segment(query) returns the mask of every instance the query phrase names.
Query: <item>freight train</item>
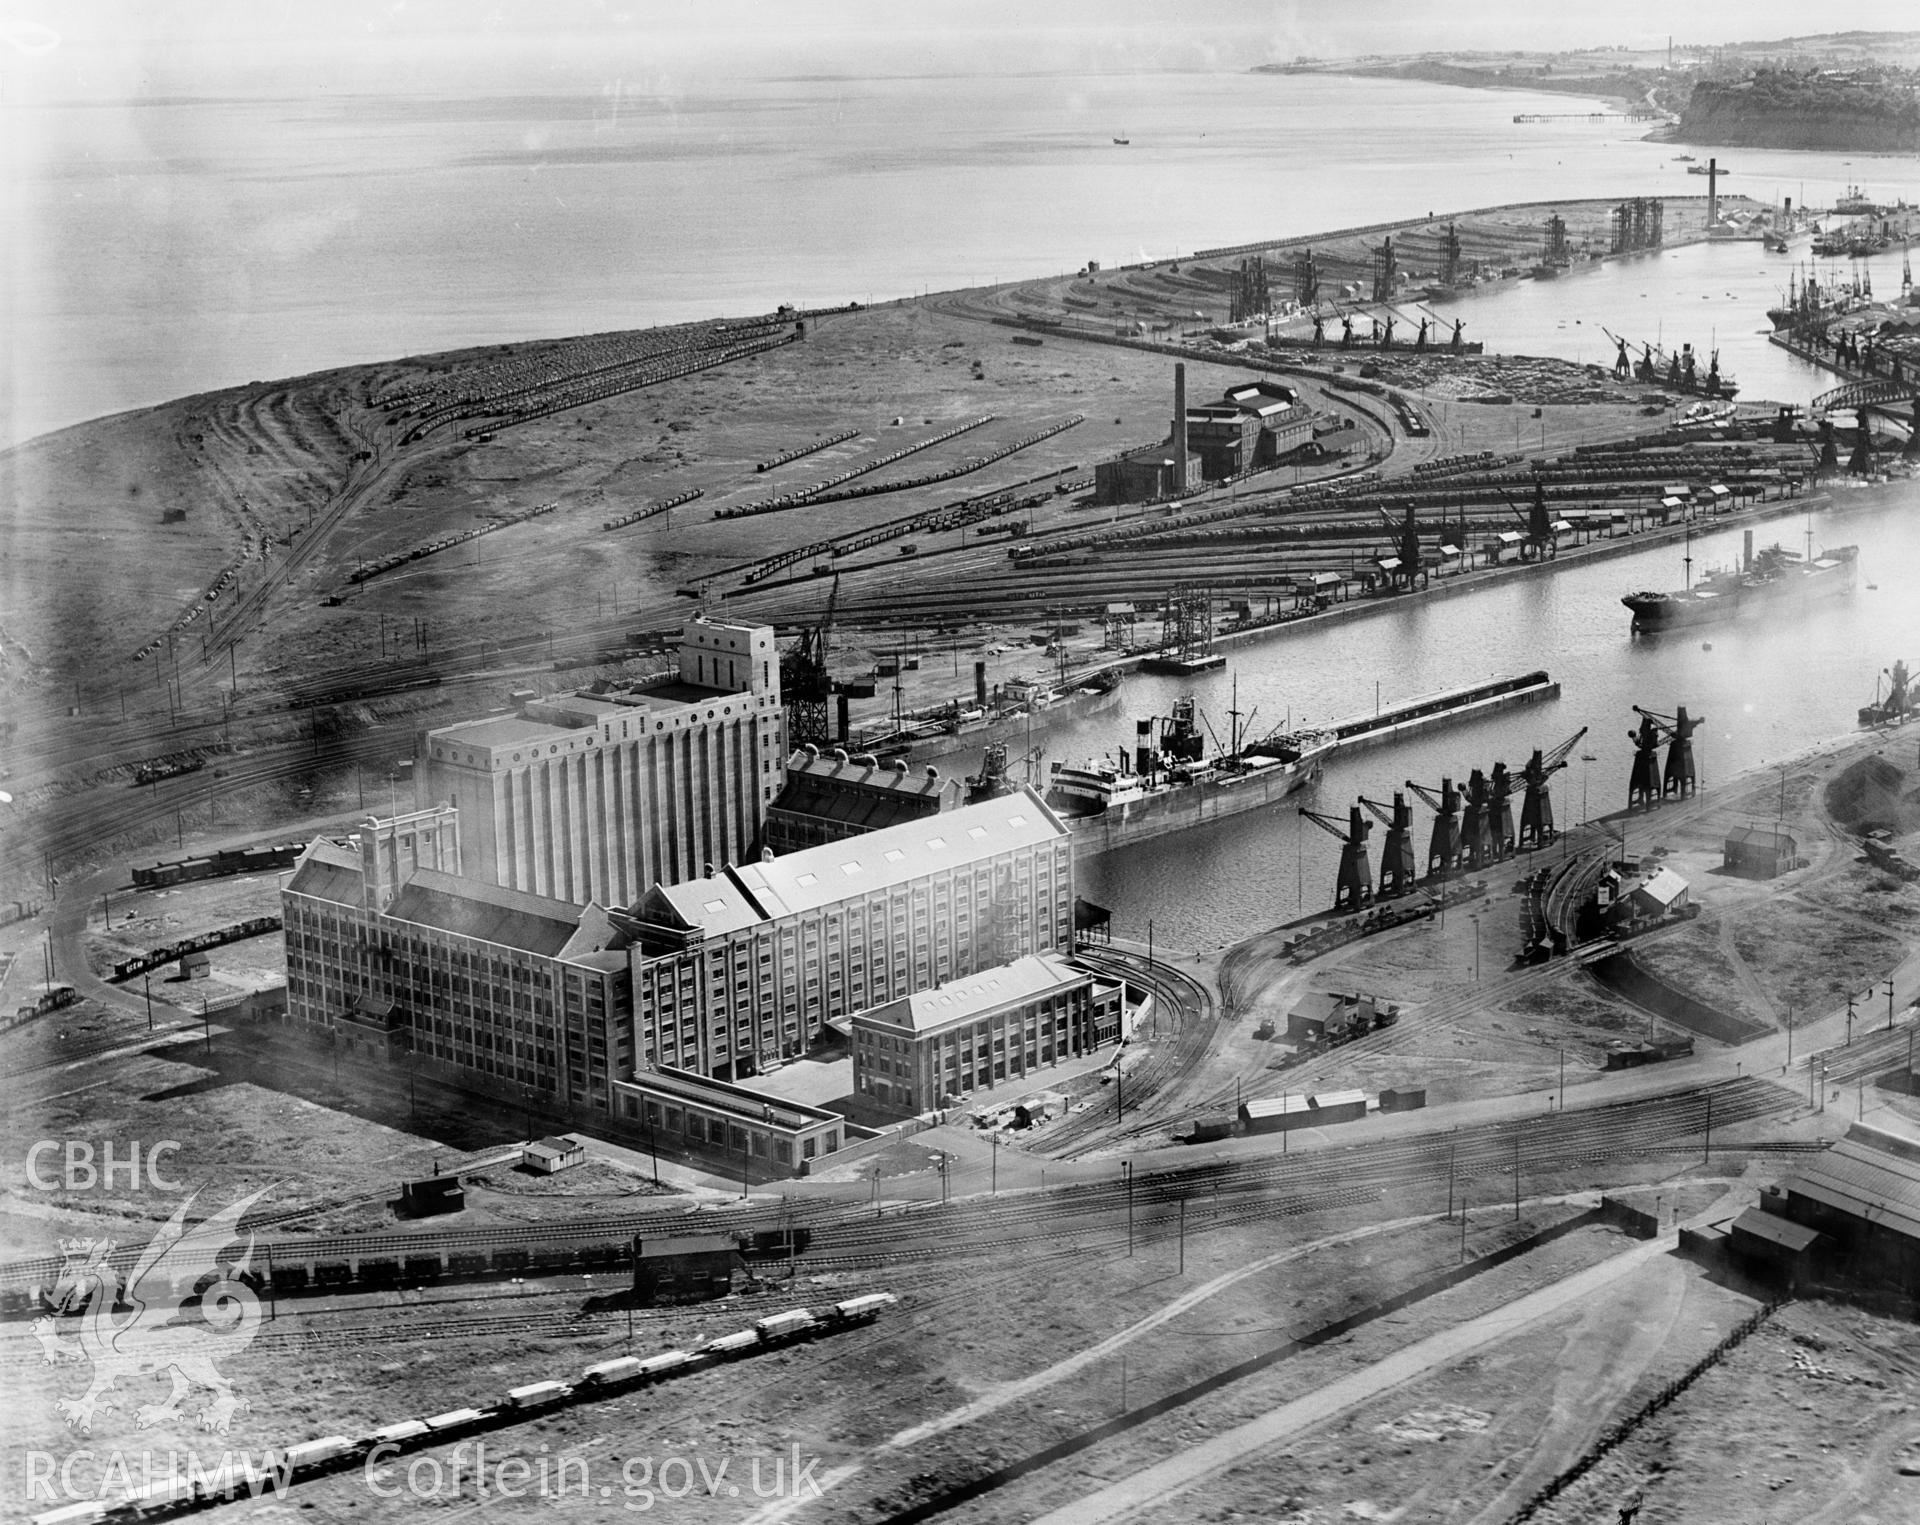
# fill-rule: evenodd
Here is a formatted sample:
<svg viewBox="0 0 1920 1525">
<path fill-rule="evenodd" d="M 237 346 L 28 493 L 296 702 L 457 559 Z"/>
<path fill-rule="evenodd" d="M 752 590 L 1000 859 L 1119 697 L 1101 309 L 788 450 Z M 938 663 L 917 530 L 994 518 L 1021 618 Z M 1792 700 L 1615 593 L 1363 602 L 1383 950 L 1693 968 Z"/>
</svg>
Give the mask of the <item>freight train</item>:
<svg viewBox="0 0 1920 1525">
<path fill-rule="evenodd" d="M 490 1407 L 465 1407 L 384 1425 L 356 1436 L 332 1435 L 289 1446 L 263 1468 L 246 1455 L 207 1476 L 194 1472 L 153 1481 L 116 1500 L 86 1500 L 35 1515 L 32 1525 L 101 1525 L 105 1522 L 134 1522 L 186 1513 L 230 1498 L 253 1497 L 411 1451 L 438 1446 L 505 1427 L 534 1412 L 634 1392 L 690 1372 L 873 1322 L 898 1299 L 883 1291 L 847 1299 L 822 1310 L 797 1309 L 759 1319 L 747 1329 L 712 1339 L 689 1350 L 673 1350 L 649 1357 L 624 1356 L 587 1366 L 574 1381 L 541 1381 L 510 1389 Z"/>
<path fill-rule="evenodd" d="M 191 954 L 282 929 L 282 917 L 275 915 L 256 918 L 192 937 L 116 962 L 109 982 L 116 982 L 135 977 Z"/>
<path fill-rule="evenodd" d="M 135 889 L 160 888 L 182 883 L 245 873 L 282 870 L 293 868 L 307 843 L 292 842 L 273 845 L 221 850 L 206 856 L 164 861 L 132 870 L 132 884 Z"/>
</svg>

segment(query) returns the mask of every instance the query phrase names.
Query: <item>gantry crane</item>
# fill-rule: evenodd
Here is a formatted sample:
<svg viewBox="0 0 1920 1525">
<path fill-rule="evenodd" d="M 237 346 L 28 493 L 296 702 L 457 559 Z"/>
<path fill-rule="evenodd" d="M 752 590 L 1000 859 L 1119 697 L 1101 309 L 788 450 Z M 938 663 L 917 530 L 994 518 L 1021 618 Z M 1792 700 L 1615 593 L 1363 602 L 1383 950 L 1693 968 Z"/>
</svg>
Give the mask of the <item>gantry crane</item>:
<svg viewBox="0 0 1920 1525">
<path fill-rule="evenodd" d="M 1348 824 L 1343 828 L 1337 818 L 1302 807 L 1298 813 L 1341 841 L 1342 847 L 1334 910 L 1357 910 L 1373 899 L 1372 884 L 1365 843 L 1373 823 L 1364 818 L 1358 804 L 1350 807 Z"/>
<path fill-rule="evenodd" d="M 1512 856 L 1516 848 L 1516 838 L 1511 806 L 1512 781 L 1504 761 L 1496 761 L 1491 769 L 1487 827 L 1492 859 L 1501 860 Z"/>
<path fill-rule="evenodd" d="M 1383 843 L 1378 881 L 1377 897 L 1383 899 L 1407 893 L 1416 887 L 1418 876 L 1412 840 L 1411 809 L 1401 791 L 1395 791 L 1391 808 L 1363 796 L 1359 800 L 1387 828 Z"/>
<path fill-rule="evenodd" d="M 1665 715 L 1635 706 L 1635 712 L 1643 717 L 1643 722 L 1652 721 L 1669 747 L 1661 779 L 1660 796 L 1675 795 L 1684 798 L 1696 792 L 1697 782 L 1691 739 L 1693 732 L 1703 723 L 1704 717 L 1690 718 L 1686 706 L 1679 706 L 1673 715 Z"/>
<path fill-rule="evenodd" d="M 1552 775 L 1568 766 L 1568 760 L 1574 748 L 1587 733 L 1587 727 L 1583 728 L 1547 753 L 1536 748 L 1520 773 L 1525 787 L 1517 845 L 1521 848 L 1545 846 L 1555 839 L 1556 834 L 1548 782 Z"/>
<path fill-rule="evenodd" d="M 1408 779 L 1405 786 L 1421 798 L 1436 814 L 1431 836 L 1428 857 L 1428 876 L 1444 877 L 1458 865 L 1461 853 L 1460 828 L 1460 797 L 1450 777 L 1443 777 L 1440 788 L 1436 790 Z"/>
<path fill-rule="evenodd" d="M 1470 774 L 1464 797 L 1460 835 L 1460 854 L 1463 868 L 1470 872 L 1479 870 L 1491 860 L 1492 855 L 1489 844 L 1488 813 L 1492 792 L 1482 769 L 1474 768 Z"/>
</svg>

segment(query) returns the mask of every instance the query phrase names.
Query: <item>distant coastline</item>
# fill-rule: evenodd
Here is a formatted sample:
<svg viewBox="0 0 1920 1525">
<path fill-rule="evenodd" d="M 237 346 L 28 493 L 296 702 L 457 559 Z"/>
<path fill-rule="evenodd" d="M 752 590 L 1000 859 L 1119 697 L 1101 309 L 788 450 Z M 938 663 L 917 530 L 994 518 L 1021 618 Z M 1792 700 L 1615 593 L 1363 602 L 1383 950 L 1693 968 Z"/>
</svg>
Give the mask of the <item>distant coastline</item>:
<svg viewBox="0 0 1920 1525">
<path fill-rule="evenodd" d="M 1486 70 L 1425 58 L 1402 60 L 1327 62 L 1258 65 L 1250 72 L 1277 75 L 1307 74 L 1412 81 L 1474 89 L 1560 94 L 1598 101 L 1622 110 L 1644 108 L 1645 97 L 1606 88 L 1609 82 L 1583 77 L 1557 77 L 1547 74 L 1495 75 Z"/>
</svg>

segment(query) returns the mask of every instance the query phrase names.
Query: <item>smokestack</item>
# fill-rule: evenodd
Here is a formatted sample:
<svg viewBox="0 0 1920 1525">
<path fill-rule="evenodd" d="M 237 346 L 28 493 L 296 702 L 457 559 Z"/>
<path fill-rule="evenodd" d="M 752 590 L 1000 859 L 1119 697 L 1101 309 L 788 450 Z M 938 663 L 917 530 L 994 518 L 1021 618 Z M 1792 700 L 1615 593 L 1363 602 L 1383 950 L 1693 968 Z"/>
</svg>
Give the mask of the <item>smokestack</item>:
<svg viewBox="0 0 1920 1525">
<path fill-rule="evenodd" d="M 984 708 L 987 702 L 987 663 L 983 660 L 976 660 L 974 666 L 976 703 Z"/>
<path fill-rule="evenodd" d="M 1753 557 L 1753 529 L 1746 529 L 1743 535 L 1743 547 L 1742 570 L 1748 572 L 1752 571 Z"/>
<path fill-rule="evenodd" d="M 1173 452 L 1175 464 L 1175 491 L 1182 493 L 1186 491 L 1188 446 L 1186 415 L 1186 381 L 1184 364 L 1177 362 L 1175 366 L 1174 389 L 1174 413 L 1172 435 Z"/>
<path fill-rule="evenodd" d="M 1718 225 L 1717 197 L 1717 158 L 1710 157 L 1708 169 L 1709 188 L 1708 207 L 1708 228 Z"/>
</svg>

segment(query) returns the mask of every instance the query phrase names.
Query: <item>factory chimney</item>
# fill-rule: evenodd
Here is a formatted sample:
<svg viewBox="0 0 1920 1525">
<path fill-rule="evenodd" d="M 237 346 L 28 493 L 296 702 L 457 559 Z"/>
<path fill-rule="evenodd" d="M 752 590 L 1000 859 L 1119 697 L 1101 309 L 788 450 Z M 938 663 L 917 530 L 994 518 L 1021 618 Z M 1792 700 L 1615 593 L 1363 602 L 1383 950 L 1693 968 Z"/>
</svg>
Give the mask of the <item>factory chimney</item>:
<svg viewBox="0 0 1920 1525">
<path fill-rule="evenodd" d="M 1709 193 L 1708 198 L 1707 223 L 1709 230 L 1718 224 L 1717 185 L 1717 158 L 1710 157 L 1708 168 Z"/>
<path fill-rule="evenodd" d="M 1188 446 L 1185 366 L 1177 361 L 1175 366 L 1174 387 L 1174 414 L 1172 426 L 1172 451 L 1174 459 L 1175 491 L 1182 493 L 1186 490 Z"/>
</svg>

